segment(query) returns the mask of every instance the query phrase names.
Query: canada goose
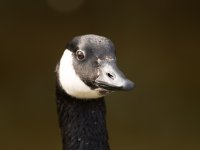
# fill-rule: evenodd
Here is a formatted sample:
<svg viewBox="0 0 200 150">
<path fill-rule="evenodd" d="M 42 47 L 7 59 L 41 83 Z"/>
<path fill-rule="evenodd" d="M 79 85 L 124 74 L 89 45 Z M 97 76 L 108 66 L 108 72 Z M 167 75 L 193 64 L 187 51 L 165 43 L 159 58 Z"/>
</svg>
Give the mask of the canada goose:
<svg viewBox="0 0 200 150">
<path fill-rule="evenodd" d="M 104 96 L 114 91 L 121 90 L 129 90 L 133 88 L 133 82 L 127 79 L 124 75 L 118 68 L 116 64 L 115 49 L 112 41 L 105 37 L 89 34 L 91 35 L 84 35 L 75 37 L 68 43 L 64 52 L 56 68 L 57 80 L 56 89 L 57 107 L 59 118 L 59 123 L 61 131 L 63 146 L 63 150 L 109 150 L 108 137 L 105 116 L 106 111 L 105 107 Z"/>
</svg>

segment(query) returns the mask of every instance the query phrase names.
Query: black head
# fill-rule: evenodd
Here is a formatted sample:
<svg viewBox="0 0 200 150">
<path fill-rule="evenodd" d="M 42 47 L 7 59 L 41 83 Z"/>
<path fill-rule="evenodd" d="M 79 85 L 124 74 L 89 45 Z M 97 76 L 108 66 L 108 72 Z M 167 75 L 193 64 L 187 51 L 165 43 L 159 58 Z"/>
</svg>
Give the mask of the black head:
<svg viewBox="0 0 200 150">
<path fill-rule="evenodd" d="M 120 90 L 129 90 L 133 88 L 133 84 L 130 80 L 126 79 L 124 75 L 118 68 L 116 64 L 115 48 L 111 40 L 108 39 L 108 38 L 96 35 L 84 35 L 82 36 L 78 36 L 74 38 L 67 44 L 66 49 L 62 57 L 57 70 L 58 75 L 60 84 L 63 89 L 70 95 L 79 98 L 88 99 L 101 97 L 113 91 Z"/>
</svg>

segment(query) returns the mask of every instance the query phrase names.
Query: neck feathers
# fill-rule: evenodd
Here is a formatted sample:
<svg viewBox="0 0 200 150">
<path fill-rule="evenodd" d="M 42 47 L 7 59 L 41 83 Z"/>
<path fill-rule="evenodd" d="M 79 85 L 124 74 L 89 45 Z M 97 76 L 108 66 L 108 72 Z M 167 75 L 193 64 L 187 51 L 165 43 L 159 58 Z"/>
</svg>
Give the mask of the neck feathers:
<svg viewBox="0 0 200 150">
<path fill-rule="evenodd" d="M 59 85 L 57 85 L 56 91 L 57 103 L 59 119 L 59 123 L 63 140 L 63 150 L 109 150 L 107 129 L 106 128 L 106 123 L 105 116 L 106 112 L 104 98 L 102 98 L 91 100 L 85 101 L 87 100 L 79 100 L 68 95 L 61 89 Z"/>
</svg>

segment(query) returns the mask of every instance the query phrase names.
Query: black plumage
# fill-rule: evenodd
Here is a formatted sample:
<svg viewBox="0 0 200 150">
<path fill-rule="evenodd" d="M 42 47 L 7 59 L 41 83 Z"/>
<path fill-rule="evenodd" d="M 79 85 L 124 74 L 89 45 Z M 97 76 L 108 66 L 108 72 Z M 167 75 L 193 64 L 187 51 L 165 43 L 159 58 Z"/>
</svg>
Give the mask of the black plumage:
<svg viewBox="0 0 200 150">
<path fill-rule="evenodd" d="M 97 99 L 89 100 L 80 100 L 70 96 L 63 91 L 60 87 L 58 83 L 56 89 L 57 104 L 57 108 L 59 117 L 59 124 L 61 129 L 61 133 L 63 138 L 63 149 L 66 150 L 109 150 L 108 137 L 108 135 L 106 127 L 106 121 L 105 117 L 106 113 L 105 102 L 103 97 Z"/>
</svg>

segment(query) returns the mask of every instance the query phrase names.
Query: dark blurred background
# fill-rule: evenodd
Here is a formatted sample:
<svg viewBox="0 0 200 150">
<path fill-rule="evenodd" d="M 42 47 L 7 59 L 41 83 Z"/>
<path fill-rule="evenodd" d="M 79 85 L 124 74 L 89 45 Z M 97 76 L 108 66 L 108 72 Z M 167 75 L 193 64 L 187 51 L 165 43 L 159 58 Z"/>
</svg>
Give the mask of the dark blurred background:
<svg viewBox="0 0 200 150">
<path fill-rule="evenodd" d="M 55 86 L 55 76 L 54 69 L 64 50 L 66 43 L 73 37 L 77 35 L 92 33 L 106 36 L 113 40 L 117 50 L 118 64 L 127 76 L 136 83 L 135 89 L 130 92 L 123 92 L 115 93 L 107 97 L 107 121 L 110 138 L 111 150 L 200 150 L 200 144 L 200 41 L 200 6 L 198 1 L 174 0 L 114 0 L 28 0 L 0 0 L 0 62 L 1 66 L 0 95 L 0 149 L 3 150 L 45 150 L 61 150 L 62 146 L 58 122 L 54 92 Z"/>
</svg>

